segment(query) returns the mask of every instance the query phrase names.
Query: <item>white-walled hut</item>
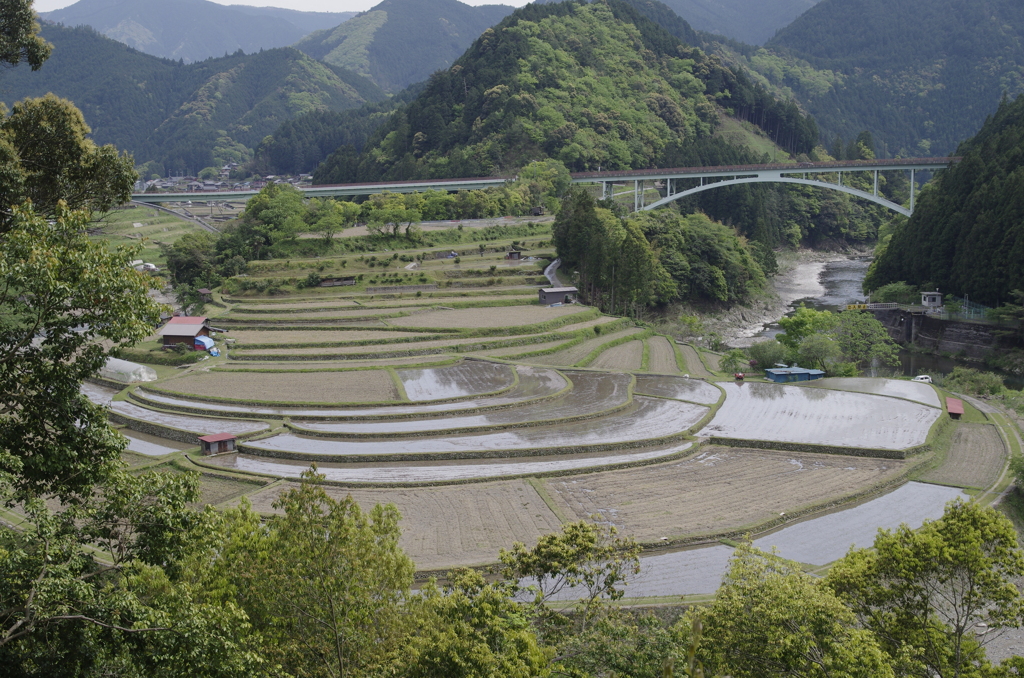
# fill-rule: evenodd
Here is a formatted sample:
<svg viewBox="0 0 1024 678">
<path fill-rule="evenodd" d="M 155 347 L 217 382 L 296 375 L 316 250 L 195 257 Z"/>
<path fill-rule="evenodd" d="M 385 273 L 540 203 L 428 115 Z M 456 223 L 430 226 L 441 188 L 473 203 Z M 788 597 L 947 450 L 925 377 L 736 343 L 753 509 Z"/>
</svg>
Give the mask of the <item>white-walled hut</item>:
<svg viewBox="0 0 1024 678">
<path fill-rule="evenodd" d="M 150 367 L 136 363 L 115 358 L 108 358 L 106 364 L 98 370 L 97 376 L 109 380 L 127 384 L 142 382 L 155 381 L 158 377 L 157 373 Z"/>
<path fill-rule="evenodd" d="M 205 455 L 217 454 L 236 451 L 236 446 L 237 436 L 227 433 L 220 433 L 199 437 L 202 453 Z"/>
<path fill-rule="evenodd" d="M 195 346 L 195 339 L 199 336 L 209 336 L 210 328 L 206 317 L 178 316 L 172 318 L 157 331 L 157 335 L 162 338 L 163 347 L 170 347 L 178 344 L 185 343 L 191 348 Z"/>
<path fill-rule="evenodd" d="M 548 305 L 558 303 L 569 303 L 575 301 L 578 293 L 578 289 L 574 287 L 553 287 L 549 288 L 543 288 L 539 290 L 539 302 L 543 305 Z"/>
</svg>

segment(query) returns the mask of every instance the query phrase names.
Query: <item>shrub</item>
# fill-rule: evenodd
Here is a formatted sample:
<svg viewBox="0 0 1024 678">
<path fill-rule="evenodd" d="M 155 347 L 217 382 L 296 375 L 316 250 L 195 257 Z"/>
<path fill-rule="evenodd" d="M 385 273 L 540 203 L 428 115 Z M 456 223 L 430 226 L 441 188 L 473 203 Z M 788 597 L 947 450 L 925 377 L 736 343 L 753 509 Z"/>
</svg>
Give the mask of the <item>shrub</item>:
<svg viewBox="0 0 1024 678">
<path fill-rule="evenodd" d="M 990 395 L 998 395 L 1006 390 L 1002 379 L 999 375 L 989 372 L 983 372 L 970 368 L 957 366 L 944 380 L 944 384 L 947 389 L 969 394 Z"/>
</svg>

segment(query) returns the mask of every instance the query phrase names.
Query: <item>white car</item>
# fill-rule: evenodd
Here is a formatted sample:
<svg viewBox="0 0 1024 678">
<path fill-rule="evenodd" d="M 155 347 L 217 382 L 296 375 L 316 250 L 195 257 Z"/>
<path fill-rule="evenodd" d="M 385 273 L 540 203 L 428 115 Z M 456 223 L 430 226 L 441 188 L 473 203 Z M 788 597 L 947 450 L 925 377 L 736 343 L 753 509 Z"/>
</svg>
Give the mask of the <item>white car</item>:
<svg viewBox="0 0 1024 678">
<path fill-rule="evenodd" d="M 912 381 L 920 383 L 924 383 L 931 384 L 933 379 L 928 375 L 920 375 L 913 378 Z"/>
</svg>

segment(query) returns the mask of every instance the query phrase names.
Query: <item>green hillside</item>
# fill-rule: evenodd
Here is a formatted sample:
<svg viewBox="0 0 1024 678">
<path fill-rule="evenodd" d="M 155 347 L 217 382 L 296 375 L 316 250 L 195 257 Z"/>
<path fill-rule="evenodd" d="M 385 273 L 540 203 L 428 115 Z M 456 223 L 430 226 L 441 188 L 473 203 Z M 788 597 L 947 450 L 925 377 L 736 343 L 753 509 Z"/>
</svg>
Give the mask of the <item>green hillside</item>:
<svg viewBox="0 0 1024 678">
<path fill-rule="evenodd" d="M 1012 96 L 1024 91 L 1024 4 L 1016 0 L 936 0 L 924 3 L 907 0 L 822 0 L 767 43 L 765 50 L 749 53 L 744 62 L 780 87 L 789 88 L 815 118 L 830 142 L 838 135 L 848 141 L 865 129 L 872 131 L 881 154 L 888 156 L 942 155 L 951 152 L 959 142 L 977 132 L 1004 92 Z"/>
<path fill-rule="evenodd" d="M 378 87 L 360 76 L 315 61 L 293 49 L 281 48 L 250 55 L 239 53 L 188 65 L 147 55 L 105 37 L 88 27 L 73 28 L 45 25 L 41 34 L 56 47 L 43 68 L 34 73 L 23 65 L 5 72 L 2 100 L 7 104 L 29 96 L 41 96 L 49 91 L 73 101 L 81 109 L 97 143 L 111 143 L 134 154 L 138 164 L 153 160 L 167 170 L 198 169 L 245 156 L 268 134 L 285 121 L 305 111 L 346 109 L 385 98 Z"/>
<path fill-rule="evenodd" d="M 696 150 L 712 148 L 721 106 L 728 105 L 739 111 L 758 106 L 756 99 L 743 99 L 752 90 L 741 86 L 734 74 L 696 48 L 686 46 L 626 3 L 610 2 L 528 5 L 483 34 L 451 69 L 434 74 L 423 93 L 384 124 L 357 163 L 329 160 L 317 171 L 317 182 L 484 175 L 512 171 L 534 159 L 553 157 L 573 170 L 637 168 L 669 164 L 700 164 L 712 159 Z M 817 128 L 792 106 L 776 126 L 778 142 L 797 152 L 809 152 L 817 141 Z"/>
<path fill-rule="evenodd" d="M 698 30 L 719 35 L 748 44 L 759 45 L 773 37 L 778 30 L 783 28 L 814 5 L 819 0 L 765 0 L 757 3 L 746 0 L 666 0 L 666 4 Z"/>
<path fill-rule="evenodd" d="M 355 13 L 302 12 L 272 7 L 258 8 L 241 5 L 227 6 L 204 0 L 80 0 L 69 6 L 42 14 L 43 19 L 69 26 L 88 25 L 103 34 L 148 54 L 191 62 L 233 53 L 240 49 L 247 53 L 290 45 L 319 27 L 337 25 Z"/>
<path fill-rule="evenodd" d="M 937 176 L 935 185 L 922 192 L 913 215 L 903 226 L 897 229 L 872 266 L 865 283 L 867 290 L 898 281 L 938 287 L 942 292 L 968 296 L 973 301 L 992 306 L 1011 300 L 1010 291 L 1024 289 L 1024 130 L 1024 97 L 1019 97 L 1012 103 L 1004 101 L 975 137 L 963 143 L 956 151 L 964 160 Z"/>
<path fill-rule="evenodd" d="M 512 7 L 501 5 L 470 6 L 454 0 L 385 0 L 373 8 L 332 29 L 317 31 L 295 44 L 296 48 L 319 60 L 354 71 L 371 79 L 386 91 L 395 92 L 413 83 L 424 80 L 437 70 L 449 67 L 484 30 L 498 22 L 512 11 Z"/>
</svg>

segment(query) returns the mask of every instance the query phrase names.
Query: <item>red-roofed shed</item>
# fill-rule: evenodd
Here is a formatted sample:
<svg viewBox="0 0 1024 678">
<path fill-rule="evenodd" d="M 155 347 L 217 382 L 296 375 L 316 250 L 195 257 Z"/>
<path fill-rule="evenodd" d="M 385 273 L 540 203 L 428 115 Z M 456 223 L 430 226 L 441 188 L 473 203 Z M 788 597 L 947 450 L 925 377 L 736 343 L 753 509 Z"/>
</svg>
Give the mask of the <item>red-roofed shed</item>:
<svg viewBox="0 0 1024 678">
<path fill-rule="evenodd" d="M 221 433 L 198 437 L 202 447 L 202 453 L 207 455 L 231 452 L 236 451 L 236 444 L 237 436 L 227 433 Z"/>
<path fill-rule="evenodd" d="M 162 337 L 164 347 L 172 346 L 183 342 L 193 348 L 196 336 L 209 336 L 210 331 L 207 317 L 200 317 L 178 316 L 172 318 L 162 327 L 157 331 L 157 335 Z"/>
<path fill-rule="evenodd" d="M 963 402 L 959 399 L 948 397 L 946 399 L 946 404 L 947 410 L 951 418 L 956 419 L 960 419 L 964 412 Z"/>
</svg>

